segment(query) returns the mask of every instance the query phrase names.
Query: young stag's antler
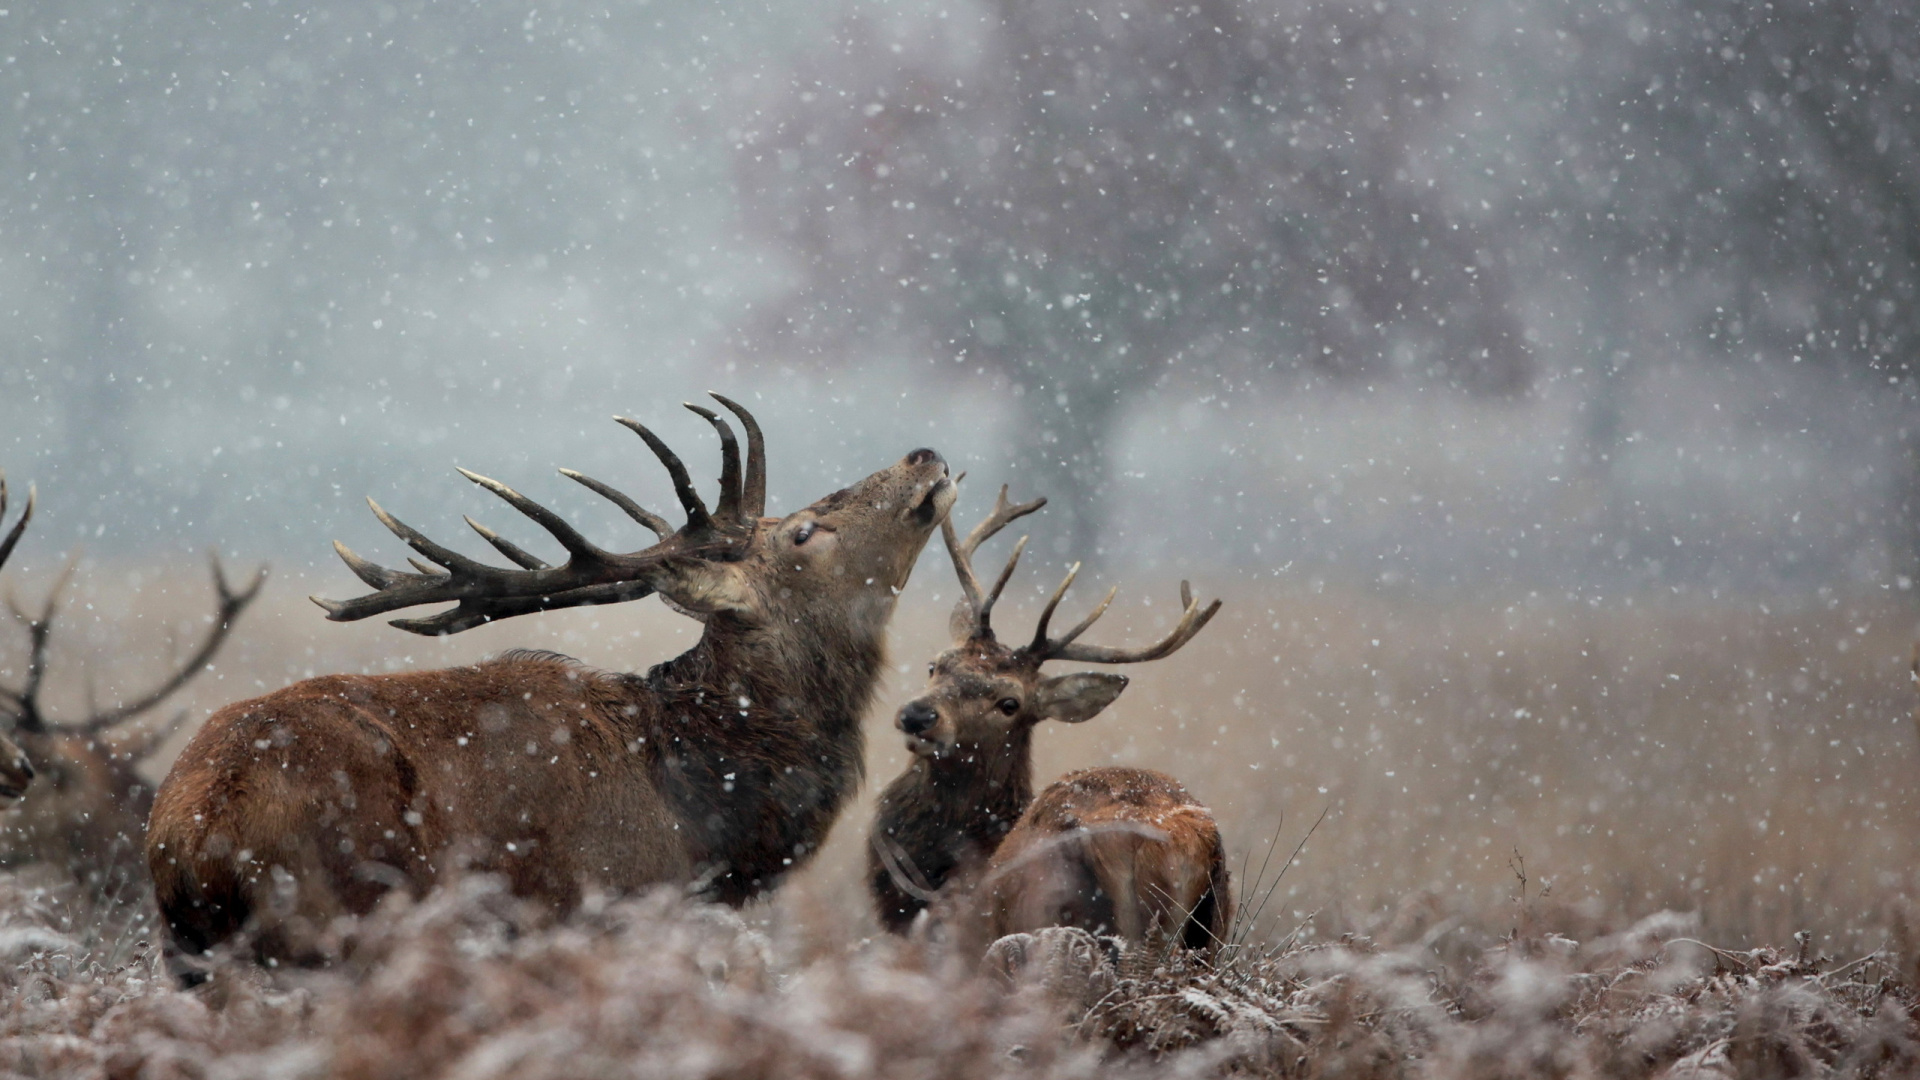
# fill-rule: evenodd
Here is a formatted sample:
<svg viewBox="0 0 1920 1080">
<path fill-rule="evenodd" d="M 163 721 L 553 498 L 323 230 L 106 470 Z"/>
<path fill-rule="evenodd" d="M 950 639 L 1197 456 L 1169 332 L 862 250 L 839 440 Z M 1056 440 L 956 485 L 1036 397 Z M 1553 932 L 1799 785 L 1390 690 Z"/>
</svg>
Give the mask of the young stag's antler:
<svg viewBox="0 0 1920 1080">
<path fill-rule="evenodd" d="M 1018 542 L 990 591 L 984 593 L 972 566 L 972 558 L 978 547 L 1013 521 L 1037 511 L 1047 505 L 1044 496 L 1026 504 L 1012 504 L 1008 499 L 1008 485 L 1003 485 L 989 514 L 972 529 L 964 541 L 959 541 L 950 514 L 941 521 L 942 535 L 964 594 L 962 602 L 954 611 L 951 628 L 957 639 L 976 638 L 992 639 L 991 612 L 1023 553 L 1028 537 L 1023 536 Z"/>
<path fill-rule="evenodd" d="M 1220 609 L 1221 602 L 1218 598 L 1202 610 L 1192 596 L 1189 582 L 1182 580 L 1180 587 L 1183 615 L 1173 630 L 1156 644 L 1133 649 L 1080 644 L 1075 641 L 1104 614 L 1117 592 L 1117 586 L 1079 623 L 1058 639 L 1049 639 L 1047 635 L 1051 617 L 1081 568 L 1076 562 L 1042 611 L 1033 641 L 1022 650 L 1040 661 L 1056 659 L 1111 664 L 1146 662 L 1164 657 L 1178 650 L 1196 635 Z"/>
<path fill-rule="evenodd" d="M 1110 664 L 1146 662 L 1164 657 L 1180 649 L 1199 632 L 1222 606 L 1218 598 L 1202 610 L 1192 597 L 1189 582 L 1181 581 L 1182 618 L 1165 638 L 1155 644 L 1135 649 L 1076 644 L 1077 639 L 1105 613 L 1117 593 L 1116 585 L 1086 617 L 1057 640 L 1047 636 L 1052 617 L 1082 567 L 1075 562 L 1042 611 L 1033 640 L 1019 652 L 1036 664 L 1055 659 Z M 993 608 L 1016 567 L 1029 538 L 1023 537 L 1017 542 L 1007 562 L 990 589 L 984 591 L 971 563 L 976 549 L 1011 522 L 1041 509 L 1047 502 L 1044 497 L 1025 504 L 1010 504 L 1004 484 L 991 511 L 961 542 L 950 519 L 942 521 L 942 532 L 965 597 L 955 610 L 951 628 L 956 639 L 995 639 L 990 620 Z"/>
<path fill-rule="evenodd" d="M 718 394 L 711 395 L 745 427 L 748 442 L 744 474 L 736 437 L 725 421 L 709 410 L 689 403 L 686 407 L 709 422 L 721 438 L 722 460 L 719 501 L 711 512 L 700 499 L 681 460 L 656 435 L 634 420 L 616 416 L 616 421 L 639 435 L 667 469 L 688 520 L 679 531 L 613 487 L 569 469 L 560 472 L 605 498 L 661 538 L 655 545 L 630 553 L 610 553 L 591 543 L 558 515 L 500 482 L 461 468 L 462 475 L 495 494 L 547 530 L 569 554 L 566 564 L 552 567 L 469 517 L 466 523 L 521 569 L 504 569 L 478 562 L 435 542 L 396 519 L 369 498 L 374 513 L 386 527 L 434 565 L 410 559 L 417 573 L 386 569 L 363 558 L 336 541 L 335 549 L 359 579 L 379 591 L 344 602 L 313 598 L 334 621 L 350 621 L 416 605 L 457 601 L 457 606 L 427 618 L 392 620 L 399 629 L 425 635 L 453 634 L 498 619 L 540 611 L 640 599 L 656 590 L 654 574 L 671 560 L 689 558 L 727 560 L 743 553 L 766 503 L 765 445 L 759 425 L 745 408 Z"/>
</svg>

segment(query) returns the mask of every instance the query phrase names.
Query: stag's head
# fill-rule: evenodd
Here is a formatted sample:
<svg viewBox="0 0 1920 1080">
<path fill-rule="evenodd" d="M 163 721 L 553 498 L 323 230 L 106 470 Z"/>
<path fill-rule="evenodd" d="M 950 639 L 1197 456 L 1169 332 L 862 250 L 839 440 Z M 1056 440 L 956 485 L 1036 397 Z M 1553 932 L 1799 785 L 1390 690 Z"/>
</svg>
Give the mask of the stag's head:
<svg viewBox="0 0 1920 1080">
<path fill-rule="evenodd" d="M 936 525 L 944 520 L 957 495 L 944 460 L 933 449 L 915 449 L 899 462 L 782 519 L 765 519 L 758 530 L 754 555 L 733 570 L 742 609 L 759 617 L 780 617 L 819 609 L 822 598 L 847 598 L 856 617 L 878 615 L 882 623 Z"/>
<path fill-rule="evenodd" d="M 496 480 L 461 471 L 546 529 L 569 554 L 564 565 L 550 565 L 469 518 L 470 526 L 521 569 L 512 570 L 486 565 L 439 545 L 373 505 L 379 520 L 433 564 L 414 561 L 415 573 L 384 569 L 335 544 L 349 568 L 378 592 L 348 601 L 317 600 L 333 620 L 345 621 L 421 604 L 457 601 L 457 606 L 427 618 L 394 620 L 394 625 L 420 634 L 450 634 L 505 617 L 559 608 L 618 602 L 657 593 L 671 606 L 700 620 L 791 627 L 845 611 L 879 629 L 932 531 L 945 517 L 957 494 L 942 457 L 932 449 L 916 449 L 898 462 L 783 518 L 765 518 L 766 462 L 762 433 L 748 410 L 725 398 L 713 395 L 742 424 L 747 440 L 744 467 L 737 438 L 725 420 L 706 407 L 686 406 L 713 426 L 723 448 L 718 502 L 709 510 L 680 459 L 650 430 L 630 419 L 615 418 L 642 438 L 667 469 L 688 520 L 678 530 L 611 486 L 567 469 L 561 473 L 605 497 L 661 539 L 630 554 L 605 551 L 590 542 L 557 515 Z"/>
<path fill-rule="evenodd" d="M 1132 650 L 1080 644 L 1076 641 L 1106 610 L 1115 595 L 1113 590 L 1081 622 L 1057 638 L 1049 636 L 1051 620 L 1079 570 L 1077 564 L 1070 570 L 1043 610 L 1031 640 L 1013 647 L 998 641 L 991 623 L 992 609 L 1015 570 L 1027 539 L 1022 537 L 992 587 L 984 590 L 971 565 L 976 548 L 1011 522 L 1043 507 L 1045 499 L 1019 505 L 1009 504 L 1004 486 L 991 513 L 962 541 L 949 521 L 941 527 L 963 594 L 949 621 L 954 643 L 931 663 L 926 691 L 902 707 L 895 720 L 911 751 L 924 757 L 941 758 L 958 753 L 970 760 L 995 757 L 1019 735 L 1046 719 L 1075 724 L 1093 718 L 1114 701 L 1129 683 L 1123 674 L 1088 671 L 1043 676 L 1042 665 L 1053 659 L 1109 664 L 1142 662 L 1170 655 L 1198 633 L 1221 607 L 1218 599 L 1203 609 L 1193 600 L 1188 583 L 1181 582 L 1183 613 L 1173 630 L 1157 644 Z"/>
</svg>

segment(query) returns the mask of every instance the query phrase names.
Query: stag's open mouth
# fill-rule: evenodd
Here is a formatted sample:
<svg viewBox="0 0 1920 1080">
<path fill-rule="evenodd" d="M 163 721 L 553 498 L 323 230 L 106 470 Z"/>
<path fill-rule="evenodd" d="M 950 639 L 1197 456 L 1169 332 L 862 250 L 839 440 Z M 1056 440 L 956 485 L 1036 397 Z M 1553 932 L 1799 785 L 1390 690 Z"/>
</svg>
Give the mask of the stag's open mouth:
<svg viewBox="0 0 1920 1080">
<path fill-rule="evenodd" d="M 26 789 L 25 785 L 17 786 L 0 782 L 0 803 L 8 802 L 20 799 L 24 796 Z"/>
<path fill-rule="evenodd" d="M 951 498 L 945 500 L 945 506 L 941 505 L 941 495 L 954 491 L 954 484 L 950 478 L 943 475 L 930 484 L 922 498 L 908 510 L 907 516 L 909 520 L 923 527 L 930 527 L 939 521 L 955 500 Z"/>
<path fill-rule="evenodd" d="M 925 758 L 936 758 L 943 757 L 950 748 L 943 743 L 914 734 L 907 734 L 904 736 L 907 750 L 917 756 Z"/>
</svg>

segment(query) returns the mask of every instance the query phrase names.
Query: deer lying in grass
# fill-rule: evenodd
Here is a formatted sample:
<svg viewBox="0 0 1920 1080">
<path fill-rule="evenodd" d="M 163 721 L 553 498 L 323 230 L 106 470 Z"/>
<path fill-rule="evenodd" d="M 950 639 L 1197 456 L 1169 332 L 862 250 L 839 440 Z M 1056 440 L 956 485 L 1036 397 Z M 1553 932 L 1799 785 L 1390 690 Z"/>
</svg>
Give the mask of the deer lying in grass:
<svg viewBox="0 0 1920 1080">
<path fill-rule="evenodd" d="M 747 431 L 745 473 L 732 429 L 712 411 L 688 405 L 717 430 L 723 447 L 719 503 L 709 512 L 679 459 L 648 429 L 624 419 L 668 469 L 688 520 L 678 531 L 604 483 L 566 472 L 663 538 L 628 555 L 600 550 L 553 513 L 494 480 L 464 474 L 543 526 L 569 554 L 565 565 L 551 566 L 469 519 L 475 530 L 521 569 L 489 567 L 443 547 L 374 507 L 381 522 L 436 566 L 415 562 L 417 574 L 385 569 L 339 547 L 346 564 L 377 592 L 351 601 L 318 601 L 334 620 L 352 620 L 415 605 L 458 601 L 454 609 L 393 625 L 421 634 L 455 633 L 494 619 L 657 594 L 706 626 L 691 650 L 642 674 L 606 673 L 554 654 L 514 652 L 471 667 L 387 675 L 319 677 L 218 711 L 198 733 L 161 788 L 149 827 L 148 856 L 181 976 L 195 975 L 178 954 L 198 954 L 246 929 L 260 959 L 324 962 L 333 918 L 366 912 L 390 889 L 420 894 L 444 875 L 467 869 L 501 874 L 515 893 L 567 910 L 592 886 L 624 891 L 661 883 L 691 883 L 702 896 L 737 905 L 768 889 L 814 853 L 859 780 L 864 748 L 860 724 L 884 664 L 884 632 L 916 558 L 955 497 L 944 461 L 928 448 L 783 518 L 764 518 L 765 460 L 760 429 L 746 409 L 715 395 Z"/>
<path fill-rule="evenodd" d="M 144 876 L 140 839 L 153 799 L 153 786 L 139 773 L 139 766 L 177 730 L 186 713 L 155 720 L 156 711 L 207 667 L 240 615 L 258 593 L 265 576 L 264 567 L 244 590 L 234 592 L 215 558 L 212 572 L 219 601 L 204 639 L 157 687 L 120 705 L 72 719 L 51 717 L 41 699 L 58 604 L 72 567 L 57 580 L 37 614 L 26 613 L 9 599 L 11 613 L 26 627 L 29 645 L 22 684 L 0 687 L 0 722 L 11 735 L 11 754 L 0 748 L 0 793 L 19 801 L 0 820 L 0 865 L 55 864 L 83 883 L 104 890 Z M 0 564 L 4 564 L 31 518 L 34 499 L 31 493 L 26 513 L 0 543 Z M 7 489 L 0 475 L 0 514 L 4 514 Z"/>
<path fill-rule="evenodd" d="M 1154 645 L 1134 650 L 1075 644 L 1113 600 L 1112 592 L 1082 621 L 1058 639 L 1048 637 L 1050 621 L 1079 568 L 1070 572 L 1044 608 L 1032 641 L 1012 649 L 998 641 L 991 626 L 991 611 L 1016 566 L 1025 542 L 1023 538 L 990 590 L 983 590 L 970 562 L 977 547 L 1012 521 L 1040 508 L 1045 500 L 1011 506 L 1003 488 L 992 512 L 961 542 L 949 522 L 942 531 L 964 594 L 950 624 L 956 643 L 932 663 L 927 691 L 901 708 L 896 721 L 916 759 L 882 794 L 870 835 L 869 882 L 883 925 L 903 933 L 943 890 L 980 922 L 988 939 L 1056 924 L 1116 932 L 1137 941 L 1159 932 L 1195 948 L 1225 934 L 1233 905 L 1219 835 L 1210 813 L 1169 776 L 1117 766 L 1074 773 L 1032 797 L 1033 728 L 1046 719 L 1075 724 L 1092 718 L 1118 697 L 1129 681 L 1119 674 L 1088 672 L 1042 677 L 1042 664 L 1058 659 L 1115 664 L 1155 660 L 1178 650 L 1207 624 L 1221 604 L 1200 608 L 1182 583 L 1183 616 L 1167 636 Z"/>
</svg>

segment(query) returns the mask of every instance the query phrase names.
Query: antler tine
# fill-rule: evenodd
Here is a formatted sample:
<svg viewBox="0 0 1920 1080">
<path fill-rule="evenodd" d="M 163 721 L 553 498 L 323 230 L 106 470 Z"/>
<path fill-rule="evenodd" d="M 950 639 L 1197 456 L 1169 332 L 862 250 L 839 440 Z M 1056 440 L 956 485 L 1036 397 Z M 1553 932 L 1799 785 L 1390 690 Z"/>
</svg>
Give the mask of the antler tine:
<svg viewBox="0 0 1920 1080">
<path fill-rule="evenodd" d="M 671 524 L 665 519 L 644 509 L 628 496 L 607 484 L 571 469 L 559 469 L 560 474 L 579 483 L 612 502 L 631 518 L 660 537 L 664 537 L 673 531 Z"/>
<path fill-rule="evenodd" d="M 459 472 L 469 480 L 495 494 L 544 528 L 572 555 L 590 561 L 604 560 L 610 554 L 599 549 L 555 513 L 504 484 L 460 467 Z M 510 558 L 520 563 L 520 558 L 500 548 Z"/>
<path fill-rule="evenodd" d="M 1076 644 L 1071 639 L 1085 628 L 1076 628 L 1072 635 L 1059 641 L 1048 643 L 1045 658 L 1110 664 L 1143 662 L 1162 658 L 1180 649 L 1206 625 L 1222 606 L 1218 598 L 1203 610 L 1192 598 L 1189 583 L 1182 582 L 1181 593 L 1185 606 L 1182 617 L 1170 633 L 1157 643 L 1136 649 Z"/>
<path fill-rule="evenodd" d="M 239 616 L 257 597 L 267 577 L 267 568 L 262 564 L 246 587 L 236 593 L 227 580 L 217 553 L 208 554 L 217 598 L 217 606 L 210 631 L 197 650 L 161 685 L 140 698 L 104 712 L 94 714 L 80 726 L 85 731 L 96 734 L 124 721 L 144 713 L 164 702 L 207 667 L 226 639 Z"/>
<path fill-rule="evenodd" d="M 1047 642 L 1047 633 L 1051 620 L 1058 606 L 1075 580 L 1082 567 L 1082 563 L 1076 562 L 1069 567 L 1067 574 L 1051 596 L 1038 619 L 1036 630 L 1030 649 L 1041 649 Z"/>
<path fill-rule="evenodd" d="M 969 534 L 963 546 L 964 553 L 970 558 L 980 545 L 995 535 L 1014 520 L 1037 511 L 1046 505 L 1046 498 L 1042 497 L 1025 504 L 1011 504 L 1007 498 L 1009 486 L 1004 484 L 997 495 L 994 508 Z"/>
<path fill-rule="evenodd" d="M 1006 563 L 991 589 L 982 600 L 978 607 L 977 621 L 981 630 L 989 630 L 991 611 L 1011 577 L 1022 555 L 1030 537 L 1023 536 L 1016 543 Z"/>
<path fill-rule="evenodd" d="M 977 614 L 982 598 L 982 591 L 978 580 L 971 566 L 970 554 L 962 549 L 949 513 L 941 522 L 942 537 L 947 548 L 966 601 L 973 612 Z"/>
<path fill-rule="evenodd" d="M 705 419 L 714 427 L 720 438 L 722 446 L 722 472 L 719 480 L 720 495 L 714 511 L 716 519 L 733 524 L 742 519 L 741 470 L 738 442 L 730 427 L 711 410 L 691 403 L 683 403 L 684 407 Z"/>
<path fill-rule="evenodd" d="M 628 417 L 614 417 L 616 421 L 641 437 L 669 472 L 676 494 L 688 516 L 687 528 L 700 528 L 708 524 L 712 518 L 692 484 L 686 467 L 665 443 L 644 426 Z"/>
<path fill-rule="evenodd" d="M 71 555 L 50 589 L 38 616 L 26 614 L 10 594 L 7 604 L 15 618 L 26 624 L 29 638 L 29 650 L 25 683 L 19 691 L 9 691 L 17 706 L 16 727 L 21 730 L 35 732 L 46 730 L 46 722 L 38 702 L 38 694 L 46 674 L 48 646 L 60 595 L 67 587 L 77 567 L 78 555 Z"/>
<path fill-rule="evenodd" d="M 651 583 L 640 580 L 622 580 L 543 594 L 504 597 L 492 596 L 477 598 L 448 596 L 444 587 L 436 588 L 437 595 L 424 600 L 405 600 L 382 607 L 380 612 L 417 604 L 459 599 L 460 605 L 429 617 L 388 620 L 391 626 L 423 636 L 446 636 L 502 619 L 520 615 L 572 607 L 620 603 L 645 597 L 656 591 Z M 330 611 L 339 602 L 315 600 Z M 358 618 L 378 612 L 370 610 L 349 617 Z"/>
<path fill-rule="evenodd" d="M 28 497 L 23 515 L 0 541 L 0 565 L 4 564 L 21 538 L 33 514 L 37 500 L 37 489 L 30 484 Z M 4 518 L 7 502 L 7 492 L 4 472 L 0 472 L 0 518 Z"/>
<path fill-rule="evenodd" d="M 494 531 L 478 522 L 470 516 L 462 516 L 466 523 L 493 547 L 522 568 L 532 570 L 550 569 L 549 564 L 502 537 Z"/>
<path fill-rule="evenodd" d="M 766 502 L 766 461 L 763 435 L 754 417 L 742 406 L 722 395 L 710 392 L 710 396 L 735 415 L 742 424 L 747 436 L 747 453 L 744 477 L 741 487 L 741 513 L 750 520 L 764 515 Z"/>
<path fill-rule="evenodd" d="M 990 591 L 984 591 L 972 566 L 972 557 L 980 545 L 995 535 L 1011 522 L 1041 509 L 1047 503 L 1044 497 L 1025 504 L 1012 504 L 1007 497 L 1008 487 L 1003 485 L 989 514 L 972 529 L 964 541 L 959 540 L 950 515 L 941 522 L 942 533 L 971 614 L 967 632 L 974 636 L 991 636 L 990 614 L 992 609 L 1017 565 L 1028 539 L 1024 537 L 1019 541 Z"/>
<path fill-rule="evenodd" d="M 1117 585 L 1107 590 L 1105 595 L 1084 618 L 1053 642 L 1055 648 L 1072 645 L 1074 640 L 1086 632 L 1088 628 L 1098 622 L 1119 594 L 1119 589 Z"/>
<path fill-rule="evenodd" d="M 369 496 L 366 501 L 377 519 L 389 530 L 415 550 L 432 561 L 450 569 L 484 569 L 483 565 L 437 543 L 391 515 Z M 393 571 L 383 571 L 387 573 L 398 573 Z"/>
<path fill-rule="evenodd" d="M 339 541 L 333 541 L 335 552 L 354 574 L 367 585 L 379 590 L 411 576 L 401 572 L 390 570 L 360 556 Z"/>
</svg>

